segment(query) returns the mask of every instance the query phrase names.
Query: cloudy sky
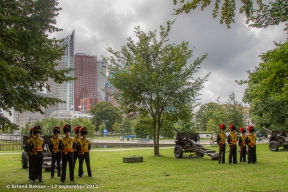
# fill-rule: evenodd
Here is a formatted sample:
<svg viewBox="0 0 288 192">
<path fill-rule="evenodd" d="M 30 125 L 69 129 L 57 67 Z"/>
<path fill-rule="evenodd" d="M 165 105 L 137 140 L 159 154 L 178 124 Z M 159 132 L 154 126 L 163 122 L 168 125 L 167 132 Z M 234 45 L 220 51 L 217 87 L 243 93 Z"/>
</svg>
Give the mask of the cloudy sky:
<svg viewBox="0 0 288 192">
<path fill-rule="evenodd" d="M 62 9 L 57 18 L 57 27 L 64 31 L 50 35 L 57 38 L 63 38 L 70 34 L 75 30 L 75 53 L 85 53 L 97 56 L 99 60 L 103 56 L 110 56 L 106 48 L 111 47 L 115 50 L 120 50 L 120 46 L 126 44 L 128 37 L 134 37 L 134 27 L 139 26 L 144 32 L 159 30 L 160 25 L 166 26 L 168 20 L 172 21 L 176 19 L 169 36 L 170 43 L 180 44 L 183 41 L 188 41 L 191 49 L 194 48 L 194 54 L 190 61 L 191 62 L 202 55 L 208 52 L 208 58 L 203 61 L 200 72 L 196 75 L 202 77 L 209 72 L 212 72 L 201 93 L 201 103 L 215 102 L 220 95 L 220 102 L 225 103 L 230 95 L 234 90 L 237 100 L 241 102 L 244 92 L 245 86 L 236 85 L 235 80 L 243 80 L 247 79 L 247 75 L 246 71 L 251 70 L 260 63 L 258 55 L 274 48 L 273 41 L 280 42 L 286 41 L 286 33 L 283 31 L 284 25 L 276 26 L 263 29 L 257 29 L 245 26 L 245 16 L 237 14 L 235 19 L 236 23 L 229 29 L 224 25 L 219 24 L 219 17 L 213 20 L 212 13 L 212 6 L 203 11 L 197 10 L 193 11 L 188 14 L 173 15 L 173 9 L 177 8 L 171 0 L 63 0 L 59 0 L 59 5 Z M 239 10 L 239 3 L 236 9 Z"/>
</svg>

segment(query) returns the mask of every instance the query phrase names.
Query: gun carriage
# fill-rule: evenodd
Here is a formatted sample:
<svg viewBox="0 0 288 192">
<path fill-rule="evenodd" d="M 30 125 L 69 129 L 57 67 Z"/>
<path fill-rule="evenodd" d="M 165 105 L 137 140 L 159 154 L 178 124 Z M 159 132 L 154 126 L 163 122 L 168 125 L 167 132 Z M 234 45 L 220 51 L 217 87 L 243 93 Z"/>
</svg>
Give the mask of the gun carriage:
<svg viewBox="0 0 288 192">
<path fill-rule="evenodd" d="M 203 145 L 198 144 L 198 142 L 200 139 L 200 137 L 198 133 L 181 133 L 178 129 L 174 128 L 174 129 L 177 133 L 177 136 L 175 142 L 174 152 L 174 156 L 177 158 L 181 158 L 183 157 L 183 153 L 189 153 L 191 154 L 187 157 L 195 156 L 198 157 L 202 157 L 205 155 L 206 155 L 210 156 L 212 160 L 218 160 L 219 154 L 214 150 L 207 149 L 202 146 Z"/>
</svg>

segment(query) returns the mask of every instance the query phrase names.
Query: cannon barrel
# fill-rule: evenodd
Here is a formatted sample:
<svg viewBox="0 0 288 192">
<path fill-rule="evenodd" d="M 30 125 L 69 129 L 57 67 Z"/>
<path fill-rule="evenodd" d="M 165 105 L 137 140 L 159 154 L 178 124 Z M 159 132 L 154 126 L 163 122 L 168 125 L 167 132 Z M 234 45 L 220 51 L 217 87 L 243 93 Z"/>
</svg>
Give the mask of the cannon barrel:
<svg viewBox="0 0 288 192">
<path fill-rule="evenodd" d="M 272 131 L 264 127 L 264 129 L 270 133 L 272 133 Z"/>
<path fill-rule="evenodd" d="M 180 131 L 176 128 L 173 129 L 178 133 L 180 133 Z"/>
</svg>

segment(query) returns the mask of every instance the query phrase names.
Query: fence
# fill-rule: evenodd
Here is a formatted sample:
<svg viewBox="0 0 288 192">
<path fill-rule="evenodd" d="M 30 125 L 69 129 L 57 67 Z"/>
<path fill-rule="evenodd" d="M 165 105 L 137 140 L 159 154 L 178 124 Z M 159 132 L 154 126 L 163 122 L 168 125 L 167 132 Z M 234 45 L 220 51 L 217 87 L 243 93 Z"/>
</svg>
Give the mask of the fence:
<svg viewBox="0 0 288 192">
<path fill-rule="evenodd" d="M 23 148 L 23 136 L 21 135 L 6 135 L 2 134 L 4 135 L 0 135 L 0 151 L 17 150 L 22 150 Z"/>
</svg>

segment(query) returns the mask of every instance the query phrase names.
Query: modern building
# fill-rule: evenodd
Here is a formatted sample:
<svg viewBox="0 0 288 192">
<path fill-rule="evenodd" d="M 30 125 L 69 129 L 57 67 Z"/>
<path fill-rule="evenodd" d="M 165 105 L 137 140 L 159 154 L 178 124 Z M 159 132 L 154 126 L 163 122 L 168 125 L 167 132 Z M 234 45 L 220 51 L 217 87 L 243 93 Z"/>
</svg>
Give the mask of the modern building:
<svg viewBox="0 0 288 192">
<path fill-rule="evenodd" d="M 86 113 L 88 114 L 93 105 L 97 104 L 98 102 L 98 98 L 96 98 L 86 97 L 88 98 L 80 99 L 80 104 L 82 113 Z"/>
<path fill-rule="evenodd" d="M 97 56 L 90 55 L 82 53 L 76 53 L 74 59 L 74 68 L 75 66 L 74 77 L 78 78 L 74 81 L 74 110 L 76 111 L 80 111 L 85 110 L 81 104 L 80 105 L 80 101 L 81 99 L 90 98 L 96 98 L 98 97 L 97 88 L 97 77 L 98 75 L 97 70 L 98 72 L 97 63 Z"/>
<path fill-rule="evenodd" d="M 82 112 L 78 111 L 55 111 L 49 116 L 55 119 L 71 119 L 69 120 L 76 118 L 85 118 L 90 119 L 93 117 L 89 114 L 83 114 Z"/>
<path fill-rule="evenodd" d="M 105 99 L 105 94 L 106 96 L 105 90 L 106 80 L 107 82 L 106 75 L 106 66 L 104 62 L 98 60 L 97 63 L 97 84 L 98 100 L 100 101 L 104 101 Z"/>
<path fill-rule="evenodd" d="M 74 85 L 73 81 L 67 82 L 65 82 L 61 84 L 55 83 L 52 79 L 48 79 L 48 83 L 50 86 L 50 91 L 47 91 L 47 96 L 50 97 L 56 98 L 66 102 L 67 103 L 58 103 L 58 104 L 54 106 L 50 106 L 46 109 L 46 113 L 45 115 L 46 117 L 51 115 L 54 111 L 73 111 L 74 109 Z M 74 47 L 75 33 L 75 29 L 71 34 L 66 37 L 62 43 L 61 46 L 66 47 L 63 54 L 62 58 L 59 62 L 58 60 L 58 66 L 57 64 L 56 69 L 74 68 Z M 67 76 L 74 77 L 74 71 L 71 71 Z"/>
</svg>

